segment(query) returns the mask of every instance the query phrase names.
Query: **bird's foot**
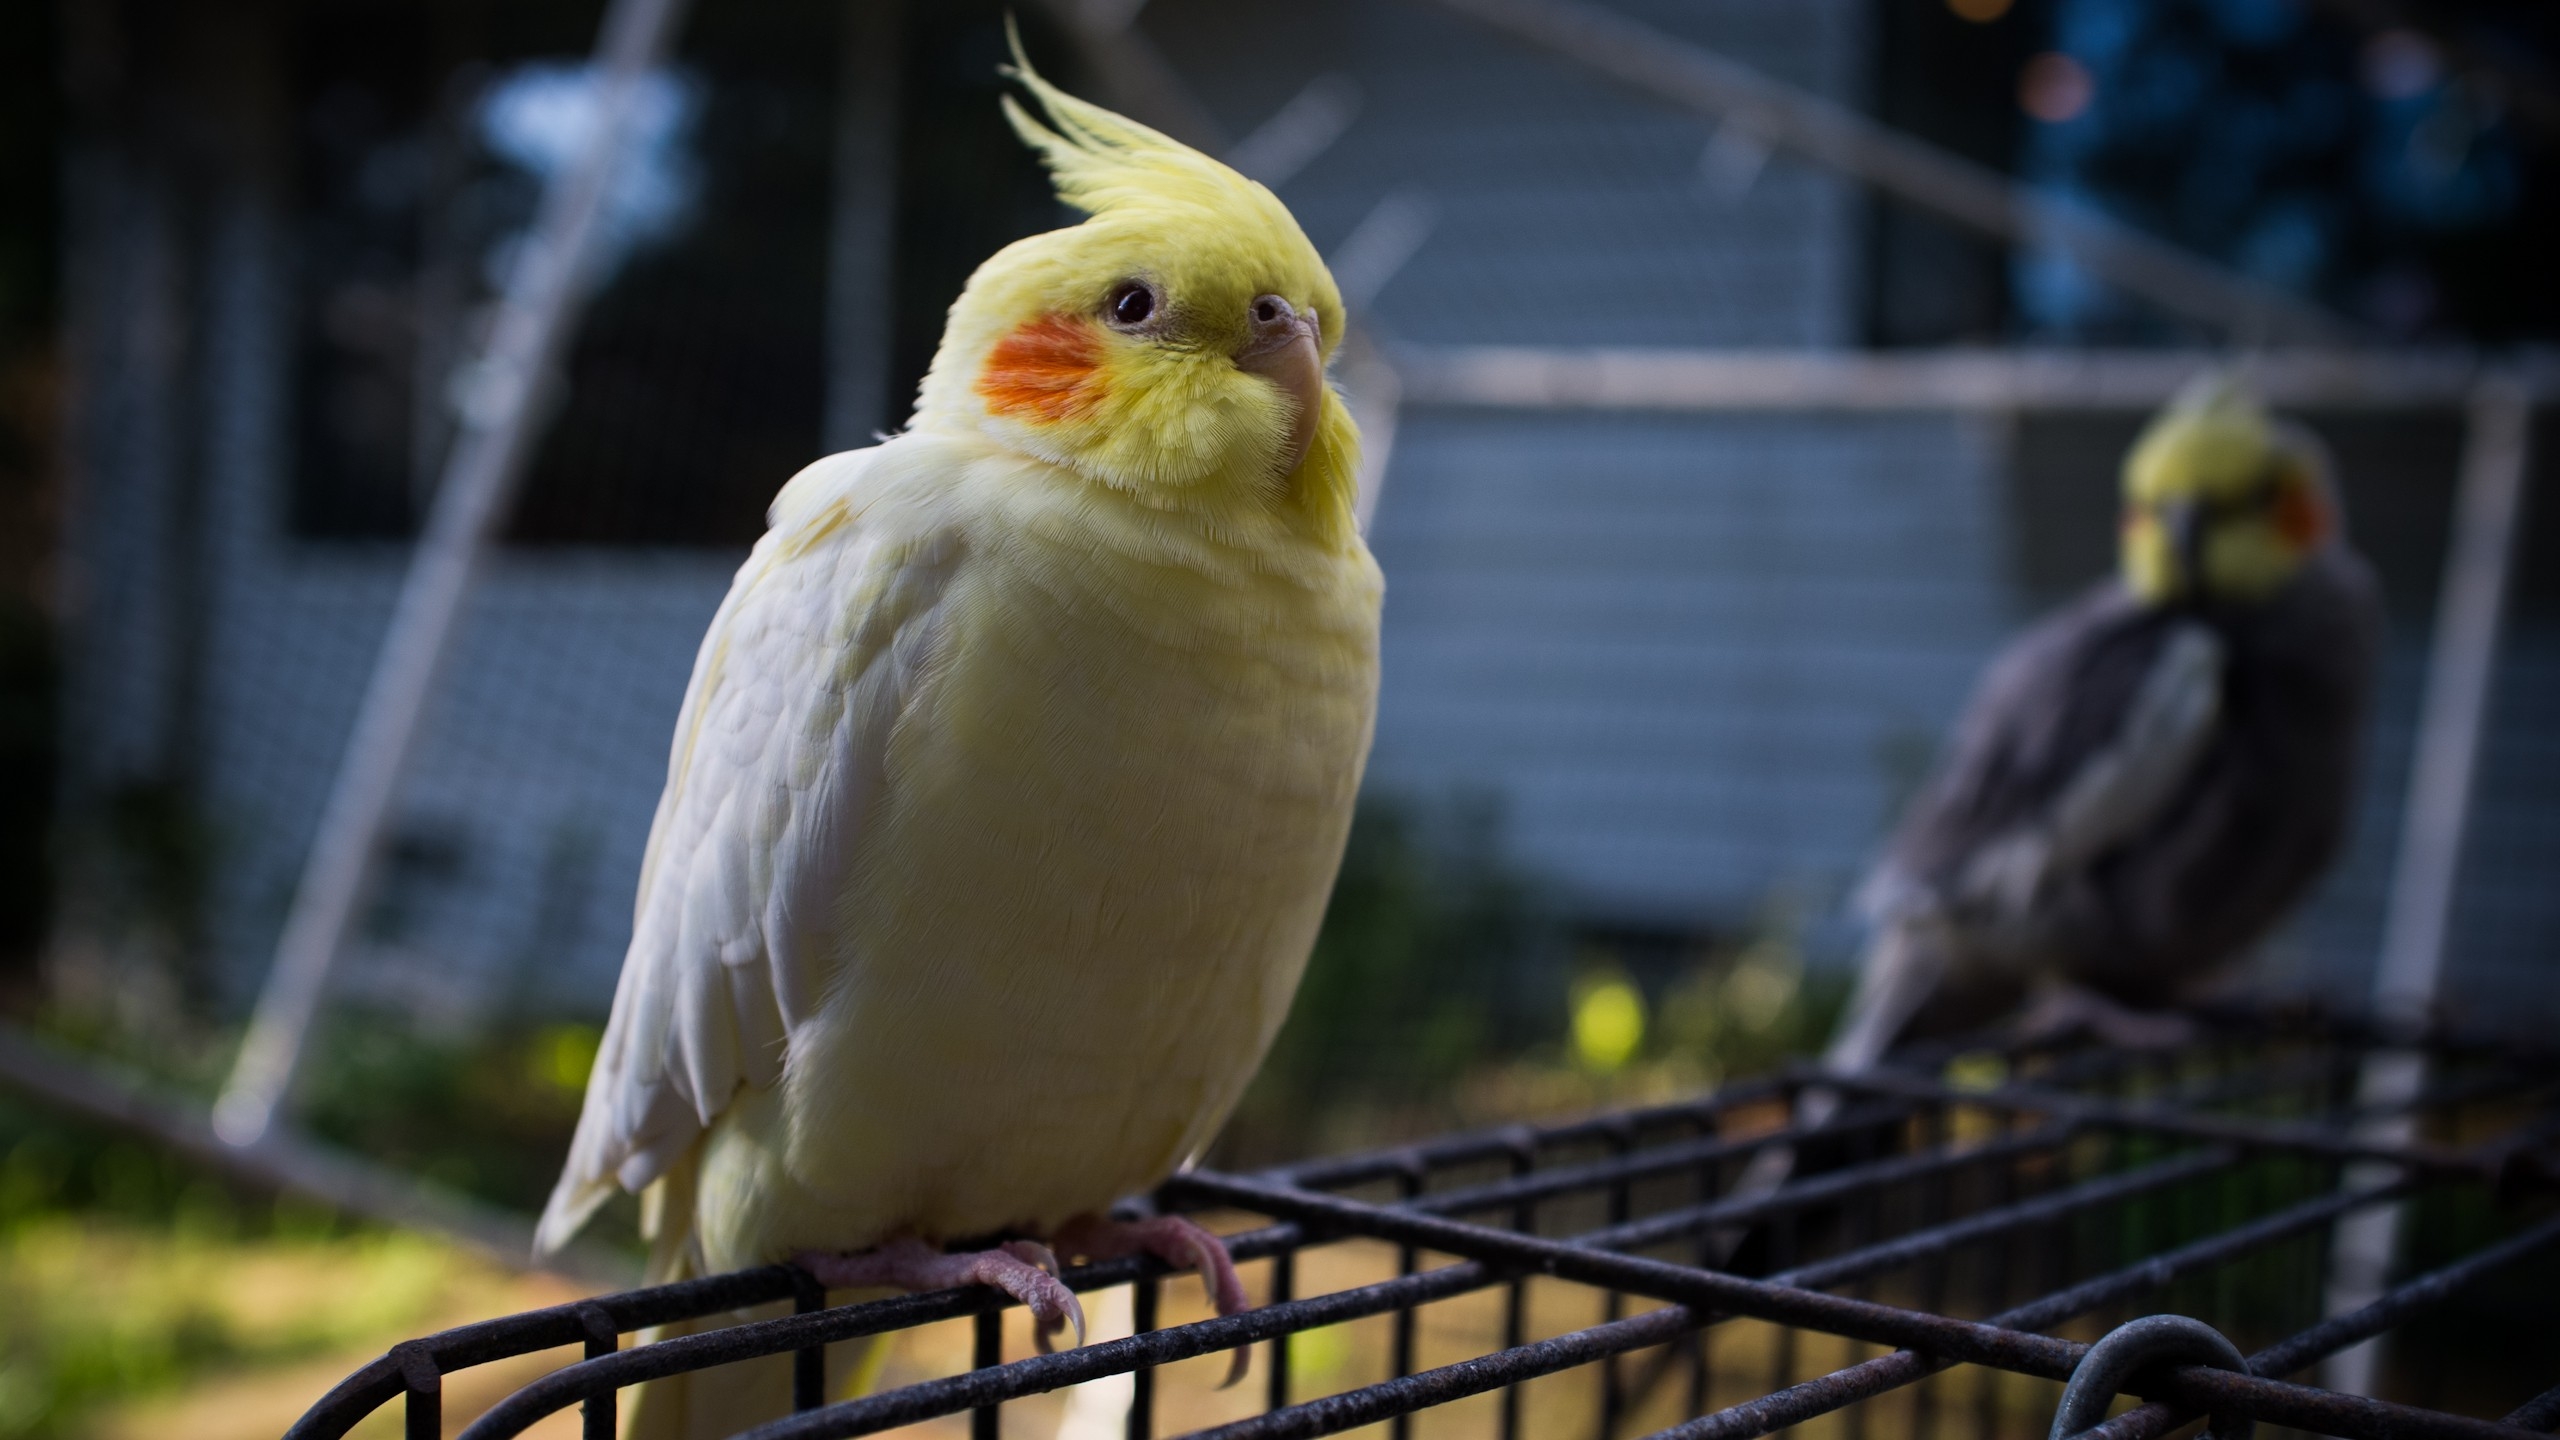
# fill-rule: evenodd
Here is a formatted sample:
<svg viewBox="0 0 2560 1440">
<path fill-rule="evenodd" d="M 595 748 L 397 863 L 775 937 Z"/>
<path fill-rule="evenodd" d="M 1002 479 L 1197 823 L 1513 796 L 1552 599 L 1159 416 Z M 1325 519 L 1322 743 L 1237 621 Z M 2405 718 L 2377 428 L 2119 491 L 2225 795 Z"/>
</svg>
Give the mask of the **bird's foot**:
<svg viewBox="0 0 2560 1440">
<path fill-rule="evenodd" d="M 1055 1238 L 1060 1249 L 1098 1263 L 1144 1253 L 1178 1269 L 1195 1269 L 1200 1274 L 1207 1298 L 1219 1316 L 1229 1316 L 1251 1308 L 1251 1302 L 1223 1239 L 1187 1218 L 1167 1215 L 1132 1221 L 1114 1221 L 1095 1216 L 1079 1217 L 1060 1229 Z M 1221 1388 L 1236 1384 L 1249 1369 L 1250 1346 L 1233 1350 L 1230 1371 Z"/>
<path fill-rule="evenodd" d="M 2128 1050 L 2153 1051 L 2179 1048 L 2195 1041 L 2199 1028 L 2194 1020 L 2172 1011 L 2147 1011 L 2132 1009 L 2093 991 L 2072 984 L 2047 989 L 2037 997 L 2017 1022 L 2019 1037 L 2032 1043 L 2050 1042 L 2084 1030 L 2108 1045 Z"/>
<path fill-rule="evenodd" d="M 1053 1337 L 1072 1327 L 1075 1345 L 1084 1344 L 1087 1324 L 1078 1297 L 1057 1278 L 1059 1262 L 1047 1247 L 1027 1240 L 1008 1241 L 990 1250 L 947 1254 L 916 1238 L 902 1238 L 856 1254 L 803 1252 L 793 1262 L 829 1288 L 894 1288 L 912 1293 L 979 1285 L 994 1287 L 1018 1300 L 1032 1313 L 1034 1339 L 1042 1353 L 1051 1351 Z"/>
</svg>

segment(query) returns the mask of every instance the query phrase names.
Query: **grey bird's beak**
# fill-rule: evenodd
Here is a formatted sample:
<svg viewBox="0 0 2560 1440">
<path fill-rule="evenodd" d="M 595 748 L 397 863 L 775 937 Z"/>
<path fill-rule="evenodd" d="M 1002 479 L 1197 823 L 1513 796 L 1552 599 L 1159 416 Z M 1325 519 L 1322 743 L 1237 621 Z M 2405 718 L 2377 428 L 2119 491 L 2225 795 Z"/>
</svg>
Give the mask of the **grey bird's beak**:
<svg viewBox="0 0 2560 1440">
<path fill-rule="evenodd" d="M 1296 409 L 1290 433 L 1275 472 L 1283 477 L 1296 471 L 1311 444 L 1321 408 L 1324 381 L 1318 321 L 1315 311 L 1298 311 L 1282 296 L 1268 294 L 1257 297 L 1249 308 L 1250 338 L 1234 359 L 1239 369 L 1266 379 L 1291 399 Z"/>
<path fill-rule="evenodd" d="M 2190 595 L 2200 595 L 2204 589 L 2203 567 L 2205 558 L 2206 520 L 2204 508 L 2200 502 L 2191 499 L 2175 502 L 2167 507 L 2164 519 L 2176 561 L 2181 588 Z"/>
</svg>

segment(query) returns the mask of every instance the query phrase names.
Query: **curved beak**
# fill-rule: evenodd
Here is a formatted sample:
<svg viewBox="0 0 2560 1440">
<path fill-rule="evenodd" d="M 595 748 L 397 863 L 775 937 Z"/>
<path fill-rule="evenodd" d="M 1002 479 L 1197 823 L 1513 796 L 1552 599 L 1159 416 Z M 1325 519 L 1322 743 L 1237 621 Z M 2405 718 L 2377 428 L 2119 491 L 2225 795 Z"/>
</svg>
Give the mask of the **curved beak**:
<svg viewBox="0 0 2560 1440">
<path fill-rule="evenodd" d="M 1297 469 L 1311 444 L 1321 408 L 1324 380 L 1318 323 L 1315 311 L 1298 311 L 1282 296 L 1266 294 L 1251 302 L 1249 340 L 1235 355 L 1236 367 L 1270 382 L 1294 403 L 1294 417 L 1283 453 L 1279 456 L 1276 473 L 1285 477 Z"/>
</svg>

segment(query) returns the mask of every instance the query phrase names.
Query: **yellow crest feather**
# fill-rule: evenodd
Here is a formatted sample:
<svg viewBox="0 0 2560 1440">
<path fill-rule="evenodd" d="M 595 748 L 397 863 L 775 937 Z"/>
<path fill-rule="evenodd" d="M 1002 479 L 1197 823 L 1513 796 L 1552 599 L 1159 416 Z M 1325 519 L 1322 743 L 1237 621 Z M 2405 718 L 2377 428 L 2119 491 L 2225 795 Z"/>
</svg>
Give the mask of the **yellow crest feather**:
<svg viewBox="0 0 2560 1440">
<path fill-rule="evenodd" d="M 1010 95 L 1001 98 L 1003 113 L 1019 137 L 1041 157 L 1060 200 L 1073 208 L 1096 215 L 1127 206 L 1182 200 L 1214 208 L 1242 203 L 1277 205 L 1266 190 L 1223 164 L 1158 131 L 1061 90 L 1038 73 L 1025 54 L 1018 33 L 1008 19 L 1008 35 L 1014 59 L 1003 71 L 1037 101 L 1045 118 L 1031 114 Z"/>
</svg>

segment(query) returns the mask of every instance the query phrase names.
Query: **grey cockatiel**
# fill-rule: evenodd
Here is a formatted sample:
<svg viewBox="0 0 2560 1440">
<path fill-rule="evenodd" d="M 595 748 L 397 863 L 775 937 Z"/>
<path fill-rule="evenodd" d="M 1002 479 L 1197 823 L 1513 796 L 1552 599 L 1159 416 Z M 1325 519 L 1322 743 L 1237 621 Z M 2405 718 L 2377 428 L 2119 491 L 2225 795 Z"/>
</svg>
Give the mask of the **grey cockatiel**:
<svg viewBox="0 0 2560 1440">
<path fill-rule="evenodd" d="M 2370 571 L 2347 545 L 2322 452 L 2306 433 L 2272 420 L 2237 384 L 2211 377 L 2192 387 L 2149 426 L 2124 462 L 2120 573 L 2017 638 L 1989 669 L 1936 774 L 1917 799 L 1861 893 L 1873 934 L 1858 991 L 1826 1056 L 1826 1069 L 1865 1070 L 1902 1036 L 1991 1020 L 2029 997 L 2085 996 L 2066 1011 L 2123 1031 L 2126 1011 L 2157 1010 L 2191 993 L 2288 914 L 2338 851 L 2347 829 L 2379 647 L 2380 611 Z"/>
<path fill-rule="evenodd" d="M 2125 460 L 2119 573 L 2015 639 L 1990 667 L 1942 758 L 1859 895 L 1872 934 L 1857 990 L 1824 1057 L 1824 1069 L 1843 1076 L 1871 1069 L 1899 1039 L 1988 1023 L 2032 1000 L 2031 1028 L 2092 1023 L 2120 1042 L 2175 1035 L 2182 1022 L 2155 1012 L 2189 994 L 2276 926 L 2329 863 L 2346 834 L 2379 648 L 2381 611 L 2369 570 L 2347 545 L 2323 452 L 2308 434 L 2273 420 L 2234 382 L 2207 376 L 2153 421 Z M 1733 1194 L 1773 1191 L 1793 1169 L 1793 1150 L 1777 1146 L 1755 1157 Z M 1798 1106 L 1798 1126 L 1820 1125 L 1838 1107 L 1835 1093 L 1815 1089 Z"/>
</svg>

